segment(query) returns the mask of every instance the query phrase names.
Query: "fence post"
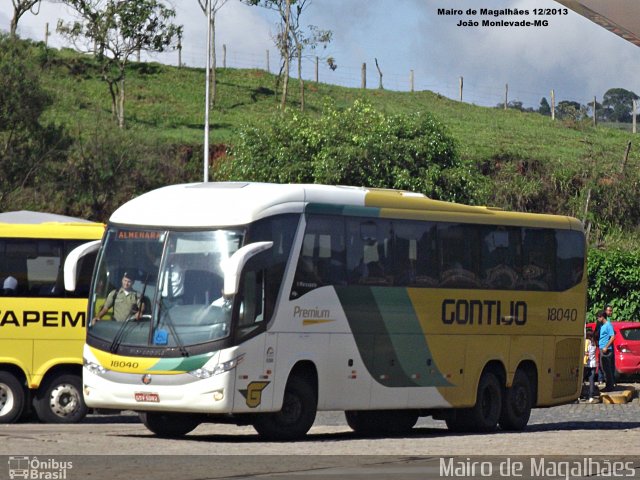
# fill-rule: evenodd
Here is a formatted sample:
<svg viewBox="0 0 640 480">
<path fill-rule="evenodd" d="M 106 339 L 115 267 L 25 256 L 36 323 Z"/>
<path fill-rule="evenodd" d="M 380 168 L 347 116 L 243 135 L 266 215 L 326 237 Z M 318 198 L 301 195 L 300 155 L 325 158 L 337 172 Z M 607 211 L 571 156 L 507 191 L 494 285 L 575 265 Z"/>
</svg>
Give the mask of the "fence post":
<svg viewBox="0 0 640 480">
<path fill-rule="evenodd" d="M 181 32 L 178 36 L 178 43 L 177 47 L 178 53 L 178 67 L 181 68 L 182 66 L 182 46 L 181 39 L 182 41 L 182 36 Z"/>
<path fill-rule="evenodd" d="M 596 96 L 594 96 L 593 101 L 593 126 L 595 127 L 597 126 L 597 122 L 596 101 Z"/>
<path fill-rule="evenodd" d="M 315 58 L 315 82 L 318 83 L 319 81 L 319 59 L 317 55 Z"/>
<path fill-rule="evenodd" d="M 555 93 L 553 89 L 551 91 L 551 116 L 552 120 L 555 120 Z"/>
<path fill-rule="evenodd" d="M 364 63 L 362 64 L 361 75 L 361 88 L 366 89 L 366 63 Z"/>
<path fill-rule="evenodd" d="M 226 68 L 226 59 L 227 53 L 226 44 L 223 44 L 223 68 Z"/>
<path fill-rule="evenodd" d="M 267 48 L 266 53 L 266 70 L 269 74 L 270 72 L 270 63 L 269 59 L 270 59 L 269 55 L 269 51 Z"/>
<path fill-rule="evenodd" d="M 508 102 L 508 84 L 509 83 L 505 84 L 505 89 L 504 106 L 504 110 L 507 110 Z"/>
<path fill-rule="evenodd" d="M 49 24 L 48 21 L 45 25 L 45 48 L 49 47 L 48 46 L 48 39 L 50 35 L 49 28 Z"/>
<path fill-rule="evenodd" d="M 461 75 L 459 78 L 459 99 L 461 103 L 463 100 L 463 78 Z"/>
<path fill-rule="evenodd" d="M 636 123 L 637 121 L 636 116 L 637 108 L 637 104 L 636 100 L 632 100 L 632 133 L 636 133 L 637 132 L 636 127 Z"/>
<path fill-rule="evenodd" d="M 414 92 L 414 69 L 410 70 L 410 91 L 413 92 Z"/>
</svg>

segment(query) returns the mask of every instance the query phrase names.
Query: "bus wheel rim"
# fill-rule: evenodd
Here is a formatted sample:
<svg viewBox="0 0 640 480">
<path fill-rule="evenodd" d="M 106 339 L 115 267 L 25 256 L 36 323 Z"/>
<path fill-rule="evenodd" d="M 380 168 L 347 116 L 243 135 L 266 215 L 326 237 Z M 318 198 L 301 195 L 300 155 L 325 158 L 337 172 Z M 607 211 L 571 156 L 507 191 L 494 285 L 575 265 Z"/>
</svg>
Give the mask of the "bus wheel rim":
<svg viewBox="0 0 640 480">
<path fill-rule="evenodd" d="M 50 400 L 50 404 L 52 412 L 61 417 L 69 416 L 75 412 L 79 404 L 77 391 L 73 386 L 66 384 L 59 385 L 51 391 Z"/>
<path fill-rule="evenodd" d="M 15 399 L 12 391 L 5 383 L 0 383 L 0 416 L 2 416 L 13 409 Z"/>
</svg>

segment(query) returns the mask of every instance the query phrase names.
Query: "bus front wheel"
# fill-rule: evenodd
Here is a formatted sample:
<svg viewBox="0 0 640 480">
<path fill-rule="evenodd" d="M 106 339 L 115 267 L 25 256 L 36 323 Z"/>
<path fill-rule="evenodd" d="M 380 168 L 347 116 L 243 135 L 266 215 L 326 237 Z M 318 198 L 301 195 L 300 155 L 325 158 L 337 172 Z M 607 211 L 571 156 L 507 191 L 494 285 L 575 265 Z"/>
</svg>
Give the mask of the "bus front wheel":
<svg viewBox="0 0 640 480">
<path fill-rule="evenodd" d="M 258 434 L 265 439 L 285 441 L 295 440 L 304 437 L 314 423 L 317 409 L 317 399 L 314 389 L 302 378 L 294 376 L 289 379 L 286 387 L 281 412 L 258 414 L 255 419 L 253 425 Z"/>
<path fill-rule="evenodd" d="M 0 423 L 12 423 L 17 421 L 20 417 L 23 411 L 25 404 L 25 389 L 17 379 L 10 373 L 0 371 Z"/>
<path fill-rule="evenodd" d="M 507 389 L 506 392 L 499 423 L 502 430 L 514 430 L 516 431 L 524 429 L 529 420 L 533 403 L 531 383 L 528 376 L 522 370 L 518 370 L 515 375 L 512 387 Z"/>
<path fill-rule="evenodd" d="M 88 409 L 84 401 L 82 390 L 82 382 L 80 376 L 69 374 L 62 374 L 53 376 L 46 380 L 35 395 L 33 405 L 37 415 L 40 420 L 46 423 L 76 423 L 82 420 L 86 415 Z"/>
<path fill-rule="evenodd" d="M 200 424 L 200 420 L 196 415 L 175 413 L 146 412 L 142 412 L 138 415 L 146 428 L 158 436 L 165 438 L 176 438 L 181 437 L 191 432 Z"/>
</svg>

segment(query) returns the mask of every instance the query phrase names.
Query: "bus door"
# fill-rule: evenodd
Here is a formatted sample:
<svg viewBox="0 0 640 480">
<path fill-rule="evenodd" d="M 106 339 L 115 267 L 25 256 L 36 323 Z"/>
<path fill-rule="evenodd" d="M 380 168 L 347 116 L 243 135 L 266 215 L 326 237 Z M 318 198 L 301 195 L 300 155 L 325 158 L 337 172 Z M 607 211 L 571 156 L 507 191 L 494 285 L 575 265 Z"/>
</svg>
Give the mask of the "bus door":
<svg viewBox="0 0 640 480">
<path fill-rule="evenodd" d="M 259 261 L 252 259 L 247 264 L 241 280 L 239 292 L 240 297 L 237 302 L 236 309 L 237 321 L 234 335 L 239 346 L 237 350 L 236 357 L 240 359 L 236 368 L 236 374 L 234 398 L 234 412 L 252 412 L 258 410 L 267 410 L 271 408 L 273 396 L 274 357 L 277 335 L 266 333 L 266 315 L 272 311 L 268 289 L 268 276 L 265 269 L 260 268 Z"/>
</svg>

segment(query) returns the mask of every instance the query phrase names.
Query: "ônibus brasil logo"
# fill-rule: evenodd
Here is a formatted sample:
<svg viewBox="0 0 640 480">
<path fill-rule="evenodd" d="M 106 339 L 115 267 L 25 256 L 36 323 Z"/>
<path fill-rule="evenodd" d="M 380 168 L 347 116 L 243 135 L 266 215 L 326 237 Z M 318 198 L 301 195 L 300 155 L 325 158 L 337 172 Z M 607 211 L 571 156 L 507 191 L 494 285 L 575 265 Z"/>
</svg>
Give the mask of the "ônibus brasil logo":
<svg viewBox="0 0 640 480">
<path fill-rule="evenodd" d="M 38 459 L 38 457 L 20 456 L 9 456 L 8 462 L 9 476 L 11 480 L 20 478 L 34 480 L 63 480 L 67 479 L 67 471 L 73 468 L 72 461 L 61 461 L 54 459 Z"/>
</svg>

